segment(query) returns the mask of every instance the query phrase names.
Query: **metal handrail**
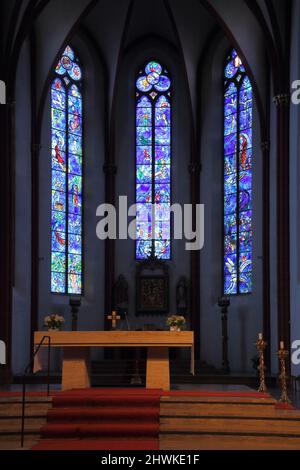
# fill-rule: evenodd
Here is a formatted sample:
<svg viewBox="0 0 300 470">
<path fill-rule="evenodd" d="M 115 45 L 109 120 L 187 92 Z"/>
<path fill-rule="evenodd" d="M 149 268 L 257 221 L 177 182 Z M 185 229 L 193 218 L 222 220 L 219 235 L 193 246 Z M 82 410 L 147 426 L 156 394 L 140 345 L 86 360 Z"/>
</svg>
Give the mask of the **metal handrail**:
<svg viewBox="0 0 300 470">
<path fill-rule="evenodd" d="M 35 358 L 41 348 L 46 340 L 48 340 L 48 353 L 47 376 L 47 396 L 50 397 L 50 365 L 51 343 L 51 337 L 45 335 L 40 342 L 37 347 L 33 355 L 32 356 L 28 365 L 24 370 L 22 382 L 22 414 L 21 437 L 21 446 L 23 449 L 24 443 L 25 417 L 25 408 L 26 400 L 25 402 L 26 394 L 26 377 L 28 373 L 32 370 L 34 363 Z"/>
</svg>

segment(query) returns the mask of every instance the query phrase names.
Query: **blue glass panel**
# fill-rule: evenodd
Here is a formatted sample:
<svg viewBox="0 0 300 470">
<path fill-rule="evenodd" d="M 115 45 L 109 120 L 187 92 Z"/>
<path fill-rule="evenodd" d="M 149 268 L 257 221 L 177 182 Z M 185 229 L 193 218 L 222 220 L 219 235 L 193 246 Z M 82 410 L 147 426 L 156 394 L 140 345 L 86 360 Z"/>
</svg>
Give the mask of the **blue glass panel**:
<svg viewBox="0 0 300 470">
<path fill-rule="evenodd" d="M 76 113 L 77 114 L 69 114 L 69 132 L 73 134 L 81 135 L 82 131 L 82 119 L 80 115 Z"/>
<path fill-rule="evenodd" d="M 71 134 L 69 134 L 69 149 L 70 153 L 77 155 L 82 155 L 82 137 L 77 135 Z"/>
<path fill-rule="evenodd" d="M 233 61 L 231 61 L 231 63 L 230 61 L 226 67 L 225 72 L 226 79 L 227 78 L 233 78 L 237 72 L 238 70 L 235 66 Z"/>
<path fill-rule="evenodd" d="M 81 235 L 82 231 L 82 219 L 80 215 L 73 214 L 69 214 L 68 217 L 68 230 L 69 234 L 72 234 Z"/>
<path fill-rule="evenodd" d="M 238 235 L 234 234 L 230 236 L 229 235 L 225 236 L 224 251 L 225 255 L 228 255 L 236 253 L 237 247 L 237 236 Z"/>
<path fill-rule="evenodd" d="M 81 116 L 82 114 L 82 99 L 77 97 L 70 94 L 69 93 L 68 106 L 68 112 L 71 114 L 76 114 L 76 113 Z"/>
<path fill-rule="evenodd" d="M 241 234 L 239 236 L 240 252 L 244 252 L 251 251 L 252 249 L 252 232 L 250 231 L 246 232 L 239 233 Z"/>
<path fill-rule="evenodd" d="M 152 125 L 152 109 L 150 108 L 139 108 L 141 107 L 137 108 L 137 121 L 136 123 L 137 127 L 151 127 Z"/>
<path fill-rule="evenodd" d="M 233 173 L 236 173 L 236 156 L 235 154 L 233 155 L 227 155 L 225 156 L 225 160 L 224 167 L 225 175 L 229 175 Z"/>
<path fill-rule="evenodd" d="M 252 210 L 252 191 L 241 191 L 239 197 L 239 207 L 241 212 Z"/>
<path fill-rule="evenodd" d="M 241 88 L 242 89 L 251 88 L 251 83 L 248 77 L 249 76 L 245 76 L 245 77 L 242 83 Z"/>
<path fill-rule="evenodd" d="M 224 115 L 227 116 L 234 113 L 237 113 L 237 93 L 232 94 L 227 96 L 225 96 Z"/>
<path fill-rule="evenodd" d="M 152 224 L 147 222 L 139 221 L 137 221 L 137 239 L 140 240 L 152 240 Z"/>
<path fill-rule="evenodd" d="M 136 258 L 139 260 L 145 259 L 150 257 L 151 256 L 152 248 L 152 241 L 142 241 L 138 240 L 136 246 Z"/>
<path fill-rule="evenodd" d="M 66 237 L 65 233 L 62 233 L 57 231 L 53 231 L 52 234 L 52 251 L 55 252 L 65 252 L 66 246 Z"/>
<path fill-rule="evenodd" d="M 158 203 L 170 203 L 171 201 L 171 191 L 170 184 L 156 184 L 155 187 L 155 202 Z"/>
<path fill-rule="evenodd" d="M 156 127 L 155 132 L 155 144 L 164 146 L 166 145 L 170 145 L 171 139 L 171 132 L 170 128 Z"/>
<path fill-rule="evenodd" d="M 82 240 L 81 236 L 77 235 L 69 234 L 68 243 L 69 241 L 69 246 L 68 246 L 70 255 L 71 254 L 78 254 L 80 255 L 82 251 Z"/>
<path fill-rule="evenodd" d="M 252 108 L 253 107 L 249 108 L 245 111 L 241 111 L 240 114 L 240 130 L 248 129 L 248 128 L 252 127 Z"/>
<path fill-rule="evenodd" d="M 240 253 L 240 273 L 242 273 L 247 272 L 252 270 L 252 253 L 250 252 Z"/>
<path fill-rule="evenodd" d="M 236 138 L 236 134 L 230 134 L 232 135 L 225 136 L 224 151 L 225 155 L 235 154 L 237 146 Z"/>
<path fill-rule="evenodd" d="M 143 96 L 138 100 L 137 105 L 137 107 L 147 108 L 150 107 L 151 109 L 152 104 L 151 106 L 151 102 L 148 97 Z"/>
<path fill-rule="evenodd" d="M 171 85 L 171 82 L 169 78 L 165 76 L 161 75 L 159 79 L 159 82 L 155 85 L 155 89 L 161 92 L 168 91 Z"/>
<path fill-rule="evenodd" d="M 65 285 L 66 280 L 65 275 L 66 274 L 52 272 L 51 275 L 51 291 L 54 293 L 58 293 L 62 294 L 65 293 L 66 286 Z"/>
<path fill-rule="evenodd" d="M 73 273 L 70 273 L 68 277 L 68 293 L 71 294 L 81 294 L 82 290 L 82 279 L 81 275 L 77 275 Z"/>
<path fill-rule="evenodd" d="M 237 232 L 237 230 L 236 215 L 234 214 L 232 215 L 228 215 L 224 217 L 224 231 L 225 235 L 230 235 Z"/>
<path fill-rule="evenodd" d="M 66 126 L 66 124 L 65 111 L 57 110 L 59 109 L 52 108 L 52 125 L 53 129 L 58 129 L 56 130 L 64 131 Z"/>
<path fill-rule="evenodd" d="M 81 69 L 78 64 L 76 64 L 74 63 L 70 71 L 69 70 L 69 75 L 72 79 L 76 81 L 80 81 L 82 77 L 82 73 Z"/>
<path fill-rule="evenodd" d="M 137 214 L 136 216 L 137 220 L 151 223 L 152 217 L 152 205 L 150 204 L 137 204 Z"/>
<path fill-rule="evenodd" d="M 225 176 L 224 181 L 224 191 L 226 195 L 232 194 L 236 193 L 237 189 L 237 181 L 236 174 L 232 174 L 228 176 Z"/>
<path fill-rule="evenodd" d="M 230 82 L 228 86 L 226 88 L 225 94 L 225 98 L 230 96 L 236 93 L 237 91 L 237 89 L 234 83 L 232 82 Z"/>
<path fill-rule="evenodd" d="M 241 153 L 240 151 L 240 168 L 242 171 L 249 170 L 252 168 L 252 149 L 247 149 L 249 150 L 244 149 Z M 244 145 L 245 148 L 246 144 L 246 142 Z"/>
<path fill-rule="evenodd" d="M 250 107 L 252 107 L 252 96 L 253 98 L 252 92 L 252 88 L 249 88 L 245 89 L 241 89 L 240 94 L 240 110 L 242 110 L 242 111 Z"/>
<path fill-rule="evenodd" d="M 157 108 L 155 114 L 155 123 L 157 127 L 170 127 L 171 123 L 171 112 L 170 108 Z"/>
<path fill-rule="evenodd" d="M 81 194 L 82 192 L 82 177 L 77 175 L 69 175 L 69 193 L 77 194 Z"/>
<path fill-rule="evenodd" d="M 66 195 L 64 192 L 56 191 L 52 191 L 52 208 L 53 210 L 65 212 L 66 210 Z"/>
<path fill-rule="evenodd" d="M 224 291 L 225 295 L 233 295 L 237 294 L 237 280 L 236 276 L 232 276 L 228 275 L 229 276 L 225 276 L 224 285 Z"/>
<path fill-rule="evenodd" d="M 66 175 L 64 172 L 58 171 L 52 171 L 52 189 L 54 190 L 61 191 L 65 191 L 66 189 Z"/>
<path fill-rule="evenodd" d="M 162 66 L 158 63 L 154 61 L 150 61 L 145 68 L 146 75 L 147 74 L 149 74 L 155 72 L 159 75 L 161 75 L 162 71 Z"/>
<path fill-rule="evenodd" d="M 237 201 L 236 194 L 232 194 L 224 197 L 224 211 L 225 215 L 235 214 L 236 213 Z"/>
<path fill-rule="evenodd" d="M 240 151 L 244 151 L 247 149 L 252 148 L 252 129 L 246 129 L 248 130 L 243 130 L 240 135 Z"/>
<path fill-rule="evenodd" d="M 76 194 L 69 194 L 68 198 L 69 204 L 69 213 L 78 214 L 76 215 L 81 215 L 82 211 L 82 197 L 79 195 L 75 193 Z"/>
<path fill-rule="evenodd" d="M 52 149 L 56 149 L 60 151 L 66 151 L 66 137 L 65 132 L 63 132 L 53 129 L 52 132 Z"/>
<path fill-rule="evenodd" d="M 160 79 L 160 75 L 156 72 L 150 72 L 147 76 L 147 80 L 151 85 L 155 85 L 158 84 L 158 83 Z"/>
<path fill-rule="evenodd" d="M 141 202 L 150 203 L 152 202 L 152 185 L 148 184 L 137 184 L 137 191 L 136 198 L 137 202 Z"/>
<path fill-rule="evenodd" d="M 81 175 L 82 173 L 82 158 L 81 156 L 69 154 L 69 173 L 71 173 L 77 175 Z"/>
<path fill-rule="evenodd" d="M 171 253 L 171 245 L 169 240 L 167 241 L 156 241 L 155 244 L 155 257 L 158 259 L 166 260 L 170 259 Z"/>
<path fill-rule="evenodd" d="M 156 219 L 155 228 L 155 239 L 158 240 L 170 240 L 171 235 L 170 230 L 170 225 L 169 220 L 167 221 L 163 221 L 159 220 L 158 222 Z"/>
<path fill-rule="evenodd" d="M 82 257 L 79 255 L 70 254 L 68 258 L 68 271 L 69 273 L 80 274 L 82 269 Z"/>
<path fill-rule="evenodd" d="M 52 211 L 52 230 L 54 231 L 61 232 L 65 232 L 66 230 L 66 220 L 65 213 L 56 211 Z"/>
<path fill-rule="evenodd" d="M 245 272 L 247 273 L 242 273 L 240 276 L 240 293 L 243 294 L 247 294 L 252 292 L 252 273 L 250 272 Z"/>
<path fill-rule="evenodd" d="M 138 127 L 137 128 L 137 145 L 142 146 L 147 146 L 151 145 L 152 141 L 152 128 Z"/>
<path fill-rule="evenodd" d="M 52 169 L 55 170 L 66 171 L 66 156 L 65 152 L 60 151 L 58 147 L 55 148 L 57 149 L 52 149 L 51 154 L 52 152 Z"/>
<path fill-rule="evenodd" d="M 237 258 L 236 254 L 233 254 L 225 256 L 225 276 L 230 275 L 236 277 L 237 271 Z"/>
<path fill-rule="evenodd" d="M 148 146 L 147 147 L 143 146 L 138 146 L 137 149 L 137 164 L 140 165 L 151 165 L 152 161 L 152 147 Z"/>
<path fill-rule="evenodd" d="M 65 50 L 63 54 L 63 56 L 67 56 L 73 61 L 75 59 L 75 55 L 73 49 L 68 45 Z"/>
<path fill-rule="evenodd" d="M 66 257 L 64 253 L 54 252 L 52 253 L 51 268 L 52 272 L 65 273 L 66 269 Z"/>
<path fill-rule="evenodd" d="M 171 167 L 168 165 L 156 165 L 155 168 L 155 179 L 156 183 L 170 183 L 171 179 Z"/>
<path fill-rule="evenodd" d="M 237 116 L 235 113 L 227 116 L 225 116 L 225 121 L 224 125 L 225 125 L 224 131 L 224 135 L 226 136 L 232 134 L 232 133 L 236 133 L 237 129 Z"/>
<path fill-rule="evenodd" d="M 241 172 L 239 176 L 239 186 L 240 190 L 247 190 L 245 191 L 251 190 L 252 182 L 252 172 L 250 171 L 244 171 L 246 172 Z"/>
<path fill-rule="evenodd" d="M 246 232 L 251 230 L 252 228 L 252 211 L 248 211 L 246 212 L 240 213 L 240 221 L 239 223 L 241 232 Z"/>
<path fill-rule="evenodd" d="M 136 178 L 138 183 L 151 183 L 152 181 L 152 166 L 150 165 L 137 165 L 137 174 Z"/>
<path fill-rule="evenodd" d="M 170 108 L 170 103 L 168 99 L 164 96 L 162 96 L 157 100 L 156 107 L 157 108 Z"/>
<path fill-rule="evenodd" d="M 137 80 L 136 85 L 139 91 L 140 90 L 142 92 L 147 92 L 151 90 L 153 86 L 153 85 L 149 83 L 146 76 L 142 76 L 144 77 L 141 77 Z"/>
<path fill-rule="evenodd" d="M 155 207 L 155 220 L 158 221 L 170 221 L 170 204 L 166 203 L 161 203 L 163 204 L 156 204 Z"/>
<path fill-rule="evenodd" d="M 159 146 L 155 147 L 155 160 L 157 164 L 170 164 L 171 162 L 171 147 L 169 146 Z"/>
</svg>

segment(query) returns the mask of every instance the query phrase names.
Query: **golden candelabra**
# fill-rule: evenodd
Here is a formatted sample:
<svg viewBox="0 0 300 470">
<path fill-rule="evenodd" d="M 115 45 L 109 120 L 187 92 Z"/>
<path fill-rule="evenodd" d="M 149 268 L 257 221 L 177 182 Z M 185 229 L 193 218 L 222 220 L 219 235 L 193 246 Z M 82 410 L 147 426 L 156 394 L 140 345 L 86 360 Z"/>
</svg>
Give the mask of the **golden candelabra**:
<svg viewBox="0 0 300 470">
<path fill-rule="evenodd" d="M 256 344 L 256 347 L 259 353 L 259 364 L 258 369 L 260 377 L 260 383 L 259 390 L 257 390 L 261 393 L 265 393 L 267 392 L 267 388 L 265 380 L 265 373 L 266 369 L 264 356 L 264 352 L 267 346 L 267 344 L 263 339 L 261 334 Z"/>
<path fill-rule="evenodd" d="M 286 361 L 290 353 L 281 346 L 280 350 L 278 351 L 278 355 L 280 362 L 280 374 L 279 376 L 281 388 L 281 396 L 279 402 L 285 404 L 291 404 L 291 401 L 288 396 L 287 389 L 288 376 L 286 366 Z"/>
</svg>

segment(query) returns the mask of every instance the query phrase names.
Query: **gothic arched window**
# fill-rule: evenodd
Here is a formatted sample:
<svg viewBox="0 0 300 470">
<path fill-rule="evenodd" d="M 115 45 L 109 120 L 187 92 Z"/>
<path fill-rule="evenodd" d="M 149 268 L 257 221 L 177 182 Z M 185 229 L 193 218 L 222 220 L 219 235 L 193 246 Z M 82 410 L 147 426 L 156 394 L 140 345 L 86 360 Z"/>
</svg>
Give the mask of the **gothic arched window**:
<svg viewBox="0 0 300 470">
<path fill-rule="evenodd" d="M 164 260 L 171 259 L 171 230 L 170 217 L 171 195 L 171 81 L 167 70 L 157 62 L 152 61 L 140 70 L 136 85 L 136 178 L 137 228 L 136 259 L 141 260 L 151 257 Z"/>
<path fill-rule="evenodd" d="M 252 87 L 241 60 L 234 49 L 227 57 L 225 69 L 224 120 L 224 294 L 229 295 L 247 294 L 252 292 L 252 216 L 253 212 L 252 201 L 252 134 L 253 100 Z"/>
<path fill-rule="evenodd" d="M 82 96 L 82 72 L 77 58 L 71 47 L 67 46 L 55 70 L 55 76 L 51 89 L 51 119 L 52 141 L 52 198 L 51 259 L 51 292 L 61 294 L 82 294 L 82 289 L 82 200 L 83 196 L 82 189 L 82 159 L 83 155 L 82 138 L 83 103 Z"/>
</svg>

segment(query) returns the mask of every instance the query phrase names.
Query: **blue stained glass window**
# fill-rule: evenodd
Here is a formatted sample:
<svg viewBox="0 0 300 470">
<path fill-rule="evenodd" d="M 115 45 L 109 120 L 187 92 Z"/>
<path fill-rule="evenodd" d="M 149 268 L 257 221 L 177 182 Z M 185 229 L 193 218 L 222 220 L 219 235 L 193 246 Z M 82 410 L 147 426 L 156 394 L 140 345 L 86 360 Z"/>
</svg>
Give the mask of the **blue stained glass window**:
<svg viewBox="0 0 300 470">
<path fill-rule="evenodd" d="M 171 80 L 168 72 L 162 65 L 155 61 L 151 61 L 141 70 L 136 82 L 136 191 L 137 213 L 137 228 L 136 259 L 141 260 L 153 257 L 168 261 L 171 257 L 171 228 L 170 217 L 171 195 L 171 128 L 172 124 L 171 111 Z"/>
<path fill-rule="evenodd" d="M 72 48 L 67 46 L 55 70 L 55 76 L 51 89 L 52 167 L 52 197 L 51 276 L 51 292 L 59 294 L 82 294 L 82 226 L 83 190 L 82 175 L 83 141 L 82 128 L 83 114 L 82 109 L 83 105 L 82 94 L 82 71 L 78 60 Z"/>
<path fill-rule="evenodd" d="M 225 295 L 248 294 L 252 292 L 252 216 L 253 212 L 252 201 L 252 132 L 253 94 L 251 84 L 241 60 L 234 49 L 227 57 L 224 74 L 225 82 L 224 105 L 224 291 Z"/>
</svg>

